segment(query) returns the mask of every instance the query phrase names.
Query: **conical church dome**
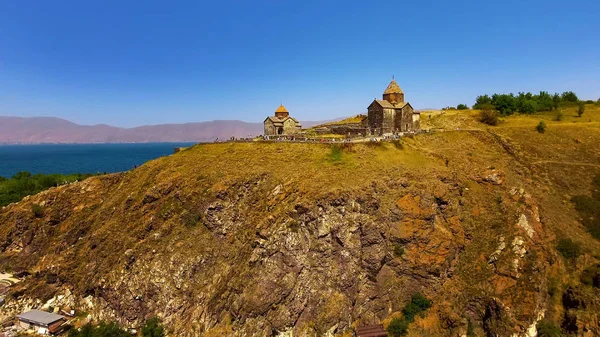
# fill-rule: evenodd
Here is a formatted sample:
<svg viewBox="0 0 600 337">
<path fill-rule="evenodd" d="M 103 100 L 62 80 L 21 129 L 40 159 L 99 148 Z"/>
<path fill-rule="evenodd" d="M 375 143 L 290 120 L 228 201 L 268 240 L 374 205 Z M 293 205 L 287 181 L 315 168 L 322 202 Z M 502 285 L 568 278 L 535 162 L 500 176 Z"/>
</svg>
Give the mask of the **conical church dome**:
<svg viewBox="0 0 600 337">
<path fill-rule="evenodd" d="M 289 111 L 281 104 L 279 108 L 278 107 L 276 111 L 274 112 L 278 113 L 289 113 Z"/>
<path fill-rule="evenodd" d="M 386 94 L 396 94 L 403 93 L 402 89 L 399 86 L 395 79 L 392 79 L 392 80 L 384 92 L 384 96 Z"/>
</svg>

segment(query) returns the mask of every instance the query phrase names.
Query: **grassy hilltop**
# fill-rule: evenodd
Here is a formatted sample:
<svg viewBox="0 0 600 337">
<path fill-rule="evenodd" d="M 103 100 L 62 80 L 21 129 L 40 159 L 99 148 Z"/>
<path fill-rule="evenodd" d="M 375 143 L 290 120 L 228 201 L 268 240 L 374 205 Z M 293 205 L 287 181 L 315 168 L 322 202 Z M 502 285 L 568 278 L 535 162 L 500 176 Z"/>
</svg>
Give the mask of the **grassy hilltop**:
<svg viewBox="0 0 600 337">
<path fill-rule="evenodd" d="M 275 335 L 293 330 L 294 336 L 351 335 L 352 329 L 364 324 L 406 322 L 409 335 L 472 336 L 525 334 L 535 328 L 577 334 L 585 330 L 598 335 L 599 290 L 594 282 L 600 257 L 600 240 L 591 235 L 589 215 L 595 204 L 591 200 L 586 214 L 572 199 L 592 200 L 597 194 L 594 178 L 600 175 L 600 108 L 590 104 L 581 118 L 573 108 L 564 109 L 561 122 L 552 113 L 503 117 L 497 127 L 481 124 L 474 110 L 422 112 L 422 127 L 438 130 L 396 142 L 337 145 L 290 143 L 226 143 L 198 145 L 171 156 L 153 160 L 130 172 L 90 178 L 38 194 L 0 210 L 0 270 L 24 276 L 24 280 L 11 288 L 0 317 L 4 320 L 25 307 L 51 302 L 52 307 L 75 308 L 97 320 L 117 320 L 122 326 L 139 327 L 148 317 L 158 315 L 172 336 Z M 548 125 L 543 134 L 535 130 L 541 119 Z M 424 304 L 415 315 L 415 298 Z M 32 213 L 33 204 L 44 211 Z"/>
</svg>

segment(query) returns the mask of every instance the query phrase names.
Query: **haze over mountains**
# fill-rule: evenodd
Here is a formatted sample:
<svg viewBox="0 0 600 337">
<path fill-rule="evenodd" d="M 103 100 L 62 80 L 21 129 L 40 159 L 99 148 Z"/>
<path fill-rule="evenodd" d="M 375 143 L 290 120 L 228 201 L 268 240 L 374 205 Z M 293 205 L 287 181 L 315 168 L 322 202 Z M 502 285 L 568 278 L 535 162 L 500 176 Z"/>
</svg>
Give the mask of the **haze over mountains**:
<svg viewBox="0 0 600 337">
<path fill-rule="evenodd" d="M 220 120 L 180 124 L 170 124 L 150 125 L 131 128 L 116 127 L 102 124 L 98 125 L 80 125 L 63 119 L 52 117 L 6 117 L 0 116 L 0 144 L 29 144 L 52 143 L 111 143 L 134 142 L 197 142 L 212 141 L 216 139 L 227 139 L 231 137 L 244 137 L 260 135 L 263 133 L 263 123 L 252 123 L 234 120 Z M 328 121 L 306 121 L 301 124 L 308 128 Z"/>
</svg>

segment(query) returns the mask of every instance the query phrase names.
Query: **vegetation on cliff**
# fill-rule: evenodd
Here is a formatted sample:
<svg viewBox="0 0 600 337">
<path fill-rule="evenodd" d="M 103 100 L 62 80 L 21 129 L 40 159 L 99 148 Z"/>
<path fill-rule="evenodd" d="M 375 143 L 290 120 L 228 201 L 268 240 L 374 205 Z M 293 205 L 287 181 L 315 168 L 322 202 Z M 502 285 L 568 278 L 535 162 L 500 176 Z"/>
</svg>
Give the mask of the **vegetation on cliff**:
<svg viewBox="0 0 600 337">
<path fill-rule="evenodd" d="M 80 173 L 67 175 L 59 174 L 34 174 L 25 171 L 15 174 L 11 179 L 0 177 L 0 206 L 5 206 L 11 203 L 16 202 L 28 195 L 33 195 L 51 187 L 55 187 L 73 182 L 83 180 L 93 175 L 89 174 L 82 174 Z"/>
</svg>

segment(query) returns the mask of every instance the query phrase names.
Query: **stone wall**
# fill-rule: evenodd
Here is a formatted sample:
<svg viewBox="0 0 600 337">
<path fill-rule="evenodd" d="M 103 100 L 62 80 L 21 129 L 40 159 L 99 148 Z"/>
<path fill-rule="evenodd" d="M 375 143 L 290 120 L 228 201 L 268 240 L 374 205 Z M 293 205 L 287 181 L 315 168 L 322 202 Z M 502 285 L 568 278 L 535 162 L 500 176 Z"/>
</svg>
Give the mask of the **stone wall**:
<svg viewBox="0 0 600 337">
<path fill-rule="evenodd" d="M 276 134 L 274 126 L 272 121 L 267 119 L 264 123 L 264 135 L 274 135 Z"/>
<path fill-rule="evenodd" d="M 296 126 L 296 122 L 290 118 L 284 122 L 284 134 L 290 135 L 291 134 L 295 134 L 299 132 L 300 131 L 298 127 Z"/>
</svg>

